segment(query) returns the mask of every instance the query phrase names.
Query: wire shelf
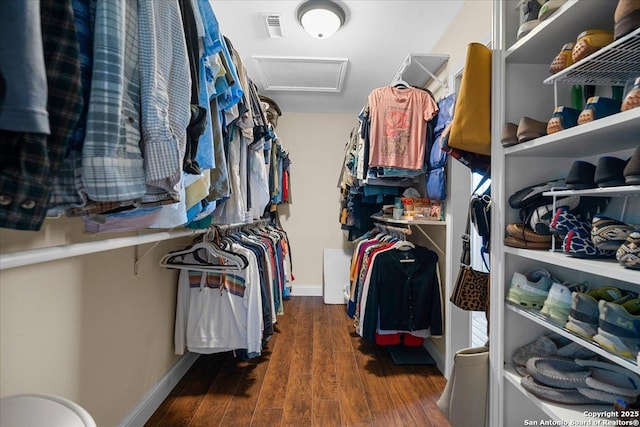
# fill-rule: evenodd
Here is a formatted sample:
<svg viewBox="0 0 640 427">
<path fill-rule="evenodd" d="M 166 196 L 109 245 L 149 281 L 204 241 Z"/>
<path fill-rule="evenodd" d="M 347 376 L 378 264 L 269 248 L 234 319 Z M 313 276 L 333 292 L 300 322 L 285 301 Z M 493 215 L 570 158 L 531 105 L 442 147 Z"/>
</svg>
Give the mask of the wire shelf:
<svg viewBox="0 0 640 427">
<path fill-rule="evenodd" d="M 630 80 L 640 76 L 640 29 L 636 29 L 631 33 L 620 39 L 604 47 L 595 53 L 546 79 L 544 84 L 552 84 L 556 83 L 569 84 L 604 85 L 623 86 Z"/>
</svg>

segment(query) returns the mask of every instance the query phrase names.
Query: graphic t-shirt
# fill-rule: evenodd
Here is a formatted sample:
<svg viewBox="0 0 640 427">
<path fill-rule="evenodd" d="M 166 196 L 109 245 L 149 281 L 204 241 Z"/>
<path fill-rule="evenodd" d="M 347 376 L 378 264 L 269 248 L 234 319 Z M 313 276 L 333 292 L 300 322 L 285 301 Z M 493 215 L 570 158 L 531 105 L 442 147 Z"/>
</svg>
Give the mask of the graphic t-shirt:
<svg viewBox="0 0 640 427">
<path fill-rule="evenodd" d="M 374 89 L 369 95 L 368 100 L 370 108 L 370 150 L 369 167 L 387 167 L 419 170 L 423 168 L 426 143 L 427 122 L 431 120 L 438 111 L 438 106 L 428 92 L 415 88 L 403 88 L 389 86 Z"/>
</svg>

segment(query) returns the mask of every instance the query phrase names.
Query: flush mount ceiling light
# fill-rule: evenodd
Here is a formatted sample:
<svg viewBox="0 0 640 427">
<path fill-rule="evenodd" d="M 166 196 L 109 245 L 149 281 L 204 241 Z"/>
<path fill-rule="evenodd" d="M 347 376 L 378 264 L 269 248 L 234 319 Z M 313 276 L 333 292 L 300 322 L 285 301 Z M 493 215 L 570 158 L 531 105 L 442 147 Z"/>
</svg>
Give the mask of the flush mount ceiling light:
<svg viewBox="0 0 640 427">
<path fill-rule="evenodd" d="M 312 36 L 319 39 L 324 39 L 333 35 L 344 24 L 346 16 L 344 10 L 337 4 L 329 0 L 308 0 L 301 4 L 297 12 L 297 16 L 298 20 L 306 31 Z"/>
</svg>

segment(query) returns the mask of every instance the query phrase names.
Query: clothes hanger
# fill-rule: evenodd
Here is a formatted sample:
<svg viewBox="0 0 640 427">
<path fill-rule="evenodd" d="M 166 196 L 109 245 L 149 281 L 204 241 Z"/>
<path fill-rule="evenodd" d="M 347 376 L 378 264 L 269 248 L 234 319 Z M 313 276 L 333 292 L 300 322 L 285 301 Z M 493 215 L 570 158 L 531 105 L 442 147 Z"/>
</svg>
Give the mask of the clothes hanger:
<svg viewBox="0 0 640 427">
<path fill-rule="evenodd" d="M 248 264 L 247 260 L 239 254 L 227 251 L 212 242 L 207 240 L 205 235 L 202 242 L 199 242 L 186 249 L 177 251 L 170 252 L 161 259 L 159 264 L 163 267 L 175 269 L 186 269 L 195 271 L 212 272 L 218 272 L 239 271 L 245 268 Z M 212 262 L 211 259 L 221 261 L 218 263 Z"/>
<path fill-rule="evenodd" d="M 410 88 L 414 87 L 412 86 L 405 81 L 403 80 L 398 80 L 393 83 L 393 87 L 400 88 L 404 87 L 405 88 Z"/>
</svg>

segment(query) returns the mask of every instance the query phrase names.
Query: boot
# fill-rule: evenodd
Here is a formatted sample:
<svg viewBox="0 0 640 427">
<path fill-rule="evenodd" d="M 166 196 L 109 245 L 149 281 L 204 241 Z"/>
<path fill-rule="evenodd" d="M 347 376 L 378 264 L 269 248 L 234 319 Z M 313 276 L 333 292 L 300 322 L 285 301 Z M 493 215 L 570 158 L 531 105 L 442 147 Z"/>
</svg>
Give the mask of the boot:
<svg viewBox="0 0 640 427">
<path fill-rule="evenodd" d="M 619 0 L 614 13 L 614 21 L 615 25 L 614 30 L 614 36 L 615 40 L 620 38 L 640 27 L 640 0 Z"/>
</svg>

